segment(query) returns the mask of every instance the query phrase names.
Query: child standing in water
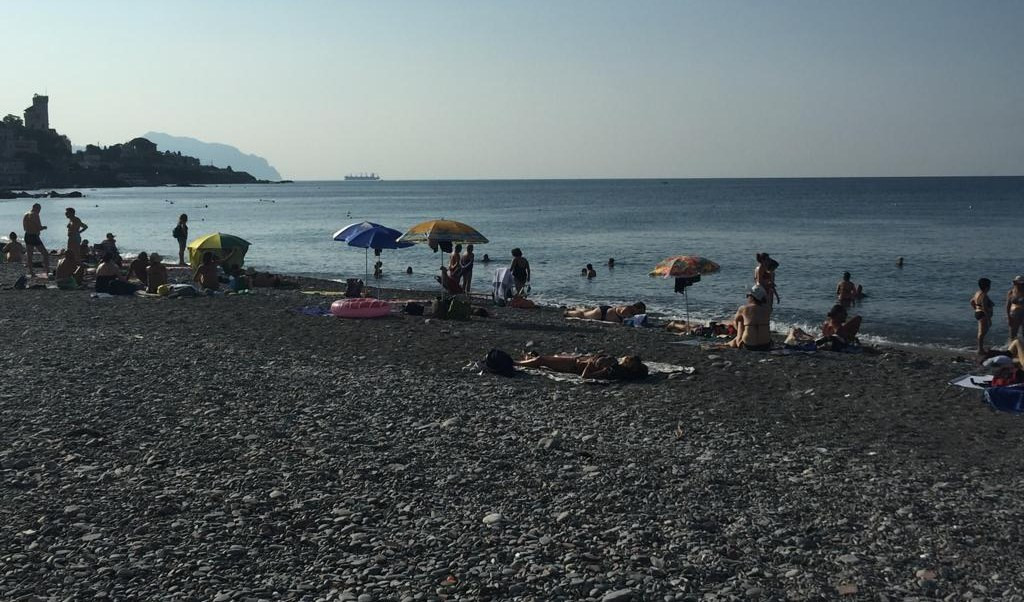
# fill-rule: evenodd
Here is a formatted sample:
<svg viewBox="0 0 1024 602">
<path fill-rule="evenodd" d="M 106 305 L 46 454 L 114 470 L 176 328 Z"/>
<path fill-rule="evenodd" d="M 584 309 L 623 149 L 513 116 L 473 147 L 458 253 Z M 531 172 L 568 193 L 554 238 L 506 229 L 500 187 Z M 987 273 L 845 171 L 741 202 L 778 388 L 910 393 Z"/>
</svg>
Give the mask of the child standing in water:
<svg viewBox="0 0 1024 602">
<path fill-rule="evenodd" d="M 991 280 L 987 278 L 982 278 L 978 280 L 978 289 L 969 302 L 974 310 L 974 316 L 978 323 L 977 340 L 977 350 L 979 355 L 985 355 L 984 341 L 988 331 L 991 327 L 994 310 L 994 302 L 987 296 L 991 286 Z"/>
</svg>

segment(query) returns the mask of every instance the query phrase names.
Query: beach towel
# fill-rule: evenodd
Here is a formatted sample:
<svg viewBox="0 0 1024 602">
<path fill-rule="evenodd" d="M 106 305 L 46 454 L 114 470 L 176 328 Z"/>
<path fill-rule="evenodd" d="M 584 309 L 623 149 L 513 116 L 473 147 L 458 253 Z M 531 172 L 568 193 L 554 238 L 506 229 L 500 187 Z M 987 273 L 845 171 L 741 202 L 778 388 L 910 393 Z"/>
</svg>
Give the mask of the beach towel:
<svg viewBox="0 0 1024 602">
<path fill-rule="evenodd" d="M 965 374 L 949 381 L 949 385 L 970 389 L 975 389 L 980 390 L 989 388 L 993 375 L 977 375 Z"/>
<path fill-rule="evenodd" d="M 496 268 L 492 280 L 492 300 L 497 305 L 503 306 L 512 296 L 514 284 L 514 280 L 509 267 Z"/>
<path fill-rule="evenodd" d="M 1018 386 L 998 387 L 993 387 L 989 388 L 984 391 L 984 401 L 990 405 L 995 410 L 1017 414 L 1024 412 L 1024 386 L 1016 385 Z"/>
<path fill-rule="evenodd" d="M 293 308 L 293 312 L 303 315 L 316 317 L 323 316 L 331 316 L 329 307 L 318 306 L 308 306 Z"/>
</svg>

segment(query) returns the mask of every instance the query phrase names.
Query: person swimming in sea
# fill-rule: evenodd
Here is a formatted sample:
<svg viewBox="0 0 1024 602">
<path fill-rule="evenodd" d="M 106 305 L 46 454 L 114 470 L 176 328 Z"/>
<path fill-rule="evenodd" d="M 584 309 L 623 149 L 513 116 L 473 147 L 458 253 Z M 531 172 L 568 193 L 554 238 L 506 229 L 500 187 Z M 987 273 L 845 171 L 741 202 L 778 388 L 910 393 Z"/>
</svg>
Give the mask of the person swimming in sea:
<svg viewBox="0 0 1024 602">
<path fill-rule="evenodd" d="M 974 317 L 978 324 L 977 337 L 977 351 L 979 355 L 984 355 L 987 353 L 984 346 L 984 342 L 987 334 L 991 327 L 994 310 L 994 302 L 990 299 L 989 293 L 991 286 L 991 280 L 987 278 L 980 278 L 978 281 L 978 289 L 970 300 L 970 304 L 974 312 Z"/>
<path fill-rule="evenodd" d="M 596 277 L 597 273 L 592 264 L 588 263 L 581 274 L 581 275 L 585 275 L 587 279 L 592 279 Z"/>
<path fill-rule="evenodd" d="M 574 309 L 569 309 L 564 312 L 564 317 L 586 319 L 621 323 L 626 319 L 637 315 L 646 313 L 646 305 L 642 302 L 638 301 L 630 305 L 626 305 L 614 306 L 604 305 L 589 309 L 578 308 Z"/>
</svg>

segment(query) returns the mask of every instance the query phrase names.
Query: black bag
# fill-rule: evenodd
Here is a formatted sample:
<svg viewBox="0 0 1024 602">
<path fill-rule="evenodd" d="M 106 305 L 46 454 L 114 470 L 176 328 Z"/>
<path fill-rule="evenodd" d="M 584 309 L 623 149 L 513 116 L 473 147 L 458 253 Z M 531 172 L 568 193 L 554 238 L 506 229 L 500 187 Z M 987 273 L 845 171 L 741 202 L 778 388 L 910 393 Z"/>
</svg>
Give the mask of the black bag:
<svg viewBox="0 0 1024 602">
<path fill-rule="evenodd" d="M 493 349 L 488 352 L 484 362 L 486 369 L 493 373 L 504 376 L 512 376 L 515 374 L 514 363 L 511 357 L 505 352 L 498 349 Z"/>
<path fill-rule="evenodd" d="M 403 312 L 409 315 L 418 316 L 424 315 L 424 307 L 422 304 L 415 302 L 411 301 L 406 303 L 403 309 Z"/>
<path fill-rule="evenodd" d="M 180 224 L 173 229 L 172 234 L 175 239 L 179 239 L 184 238 L 184 232 Z"/>
</svg>

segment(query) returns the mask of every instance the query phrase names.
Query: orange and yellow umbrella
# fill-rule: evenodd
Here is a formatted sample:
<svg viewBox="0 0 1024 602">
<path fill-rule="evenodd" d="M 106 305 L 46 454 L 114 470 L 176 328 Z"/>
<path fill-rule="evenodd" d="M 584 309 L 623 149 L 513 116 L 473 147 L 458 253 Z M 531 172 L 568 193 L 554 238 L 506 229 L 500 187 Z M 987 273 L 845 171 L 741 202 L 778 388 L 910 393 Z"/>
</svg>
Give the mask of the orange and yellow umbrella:
<svg viewBox="0 0 1024 602">
<path fill-rule="evenodd" d="M 688 255 L 670 257 L 658 263 L 656 267 L 650 272 L 650 276 L 668 278 L 692 278 L 701 275 L 707 275 L 720 271 L 720 265 L 704 257 Z"/>
<path fill-rule="evenodd" d="M 412 227 L 399 238 L 396 242 L 419 243 L 434 243 L 449 242 L 455 244 L 483 244 L 488 242 L 487 238 L 470 226 L 461 222 L 450 220 L 440 219 L 423 222 Z"/>
</svg>

